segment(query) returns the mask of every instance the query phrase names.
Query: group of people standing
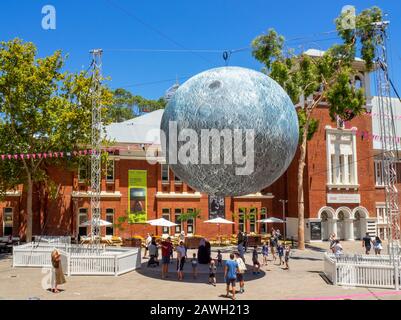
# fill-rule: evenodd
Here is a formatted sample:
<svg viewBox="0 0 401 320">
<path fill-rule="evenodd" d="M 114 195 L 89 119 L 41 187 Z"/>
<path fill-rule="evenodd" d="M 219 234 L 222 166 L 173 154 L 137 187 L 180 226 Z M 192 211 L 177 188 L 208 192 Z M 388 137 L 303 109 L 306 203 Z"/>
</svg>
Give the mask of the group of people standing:
<svg viewBox="0 0 401 320">
<path fill-rule="evenodd" d="M 365 235 L 362 240 L 362 245 L 365 249 L 365 254 L 369 255 L 372 247 L 373 246 L 375 254 L 376 255 L 380 255 L 383 248 L 381 239 L 377 236 L 376 236 L 373 241 L 368 232 Z M 336 236 L 333 232 L 329 237 L 330 245 L 330 250 L 334 253 L 336 257 L 340 257 L 344 252 L 343 248 L 340 242 L 341 241 L 336 238 Z"/>
</svg>

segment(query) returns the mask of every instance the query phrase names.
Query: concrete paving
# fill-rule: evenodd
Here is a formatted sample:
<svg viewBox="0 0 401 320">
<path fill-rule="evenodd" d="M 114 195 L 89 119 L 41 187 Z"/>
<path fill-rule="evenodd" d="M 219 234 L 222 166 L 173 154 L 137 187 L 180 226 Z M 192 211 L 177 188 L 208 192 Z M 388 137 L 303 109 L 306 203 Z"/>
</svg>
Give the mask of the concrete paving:
<svg viewBox="0 0 401 320">
<path fill-rule="evenodd" d="M 216 288 L 208 283 L 208 266 L 199 264 L 197 279 L 193 279 L 191 265 L 189 261 L 184 266 L 185 276 L 183 281 L 178 281 L 175 271 L 175 259 L 170 266 L 169 278 L 161 280 L 160 267 L 150 268 L 146 266 L 148 260 L 143 260 L 142 269 L 116 277 L 112 276 L 75 276 L 67 277 L 67 283 L 60 287 L 65 290 L 57 295 L 46 290 L 50 276 L 48 271 L 37 268 L 11 268 L 12 261 L 10 256 L 0 255 L 0 299 L 27 299 L 31 298 L 48 299 L 136 299 L 189 300 L 224 299 L 225 287 L 223 280 L 223 267 L 218 268 Z M 260 275 L 252 275 L 251 266 L 245 276 L 245 292 L 237 295 L 237 300 L 248 299 L 309 299 L 316 300 L 325 299 L 380 300 L 384 299 L 401 300 L 401 292 L 387 289 L 349 288 L 334 286 L 326 281 L 323 275 L 323 253 L 328 249 L 328 243 L 309 244 L 305 251 L 294 250 L 290 262 L 290 270 L 284 270 L 277 260 L 274 264 L 270 255 L 268 265 L 262 267 Z M 357 242 L 342 242 L 345 252 L 352 253 L 364 253 L 360 241 Z M 232 248 L 223 248 L 223 258 L 227 259 Z M 246 262 L 251 264 L 251 253 L 249 249 L 246 255 Z M 214 247 L 212 253 L 213 259 L 218 255 Z M 189 250 L 188 257 L 192 257 L 193 250 Z"/>
</svg>

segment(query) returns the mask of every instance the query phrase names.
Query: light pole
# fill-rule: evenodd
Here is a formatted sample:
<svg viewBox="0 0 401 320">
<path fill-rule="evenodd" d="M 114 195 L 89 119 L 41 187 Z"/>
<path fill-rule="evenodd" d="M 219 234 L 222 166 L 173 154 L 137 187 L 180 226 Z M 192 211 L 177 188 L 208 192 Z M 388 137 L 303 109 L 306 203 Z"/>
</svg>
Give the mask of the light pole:
<svg viewBox="0 0 401 320">
<path fill-rule="evenodd" d="M 282 202 L 282 206 L 283 210 L 282 215 L 284 223 L 284 229 L 283 227 L 284 233 L 284 242 L 286 239 L 286 226 L 285 211 L 285 203 L 289 202 L 287 201 L 289 200 L 285 200 L 281 199 L 278 201 Z"/>
</svg>

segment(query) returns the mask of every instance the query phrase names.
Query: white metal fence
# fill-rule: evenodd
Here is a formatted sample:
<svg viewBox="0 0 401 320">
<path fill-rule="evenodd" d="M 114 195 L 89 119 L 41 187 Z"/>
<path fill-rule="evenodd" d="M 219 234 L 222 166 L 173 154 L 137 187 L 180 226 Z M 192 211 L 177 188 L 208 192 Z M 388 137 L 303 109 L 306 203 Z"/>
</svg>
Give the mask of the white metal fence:
<svg viewBox="0 0 401 320">
<path fill-rule="evenodd" d="M 75 245 L 64 244 L 60 243 L 30 243 L 19 246 L 15 246 L 13 252 L 13 267 L 51 267 L 51 252 L 56 248 L 60 251 L 62 258 L 62 264 L 64 272 L 68 275 L 119 275 L 140 268 L 141 260 L 139 248 L 116 248 Z"/>
<path fill-rule="evenodd" d="M 399 289 L 401 274 L 399 267 L 395 268 L 389 257 L 385 255 L 381 256 L 357 255 L 352 256 L 348 255 L 343 255 L 339 257 L 336 257 L 332 254 L 325 253 L 324 258 L 324 272 L 327 277 L 334 285 L 351 286 L 376 287 L 379 288 L 394 288 Z"/>
<path fill-rule="evenodd" d="M 54 243 L 67 244 L 71 244 L 71 237 L 69 236 L 34 236 L 35 242 Z"/>
</svg>

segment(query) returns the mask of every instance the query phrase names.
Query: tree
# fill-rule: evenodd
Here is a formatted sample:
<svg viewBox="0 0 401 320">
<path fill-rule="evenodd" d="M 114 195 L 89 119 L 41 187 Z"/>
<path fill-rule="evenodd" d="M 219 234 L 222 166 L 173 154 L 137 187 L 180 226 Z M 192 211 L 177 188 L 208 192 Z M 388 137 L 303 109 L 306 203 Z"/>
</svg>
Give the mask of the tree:
<svg viewBox="0 0 401 320">
<path fill-rule="evenodd" d="M 193 221 L 194 229 L 196 228 L 196 219 L 201 219 L 201 210 L 199 209 L 196 209 L 192 210 L 187 210 L 187 212 L 185 213 L 180 214 L 178 218 L 180 222 L 183 222 L 191 220 Z M 195 230 L 193 230 L 193 233 L 195 233 Z"/>
<path fill-rule="evenodd" d="M 53 166 L 57 166 L 63 160 L 55 157 L 37 158 L 30 155 L 37 153 L 52 155 L 54 151 L 73 150 L 89 144 L 91 137 L 91 111 L 93 98 L 91 89 L 92 83 L 91 77 L 84 72 L 75 74 L 62 71 L 65 60 L 60 51 L 56 51 L 53 55 L 43 58 L 37 58 L 37 51 L 34 43 L 26 43 L 19 39 L 15 39 L 8 42 L 0 42 L 0 111 L 1 115 L 0 124 L 0 153 L 5 154 L 18 154 L 18 159 L 0 161 L 0 191 L 4 196 L 5 192 L 22 184 L 27 194 L 26 201 L 27 214 L 26 233 L 26 240 L 31 242 L 32 234 L 32 204 L 33 188 L 35 183 L 44 183 L 51 194 L 54 188 L 47 174 L 47 169 Z M 101 103 L 105 108 L 111 103 L 112 95 L 108 89 L 101 87 Z"/>
<path fill-rule="evenodd" d="M 334 45 L 325 52 L 322 57 L 314 58 L 304 53 L 296 54 L 293 49 L 285 49 L 283 36 L 279 36 L 272 28 L 265 34 L 256 37 L 252 43 L 254 57 L 265 65 L 263 71 L 279 83 L 286 91 L 294 103 L 298 106 L 297 110 L 300 135 L 297 183 L 298 221 L 298 249 L 304 249 L 304 184 L 303 186 L 305 161 L 307 150 L 307 141 L 311 139 L 318 126 L 317 120 L 312 117 L 314 109 L 323 101 L 327 101 L 329 105 L 329 113 L 332 120 L 348 121 L 362 113 L 365 102 L 363 89 L 357 89 L 352 85 L 352 81 L 355 77 L 356 71 L 352 66 L 359 42 L 361 56 L 365 61 L 365 67 L 368 72 L 373 68 L 374 52 L 374 32 L 372 23 L 381 21 L 382 17 L 381 10 L 375 6 L 362 12 L 356 16 L 356 29 L 342 29 L 341 19 L 345 17 L 341 14 L 335 21 L 338 33 L 344 42 L 339 45 Z"/>
<path fill-rule="evenodd" d="M 113 103 L 108 107 L 107 112 L 107 118 L 112 122 L 122 122 L 134 118 L 139 112 L 134 112 L 135 106 L 141 112 L 149 112 L 165 108 L 166 102 L 163 98 L 157 100 L 147 99 L 142 97 L 138 95 L 134 95 L 129 91 L 122 88 L 118 88 L 113 91 Z"/>
</svg>

